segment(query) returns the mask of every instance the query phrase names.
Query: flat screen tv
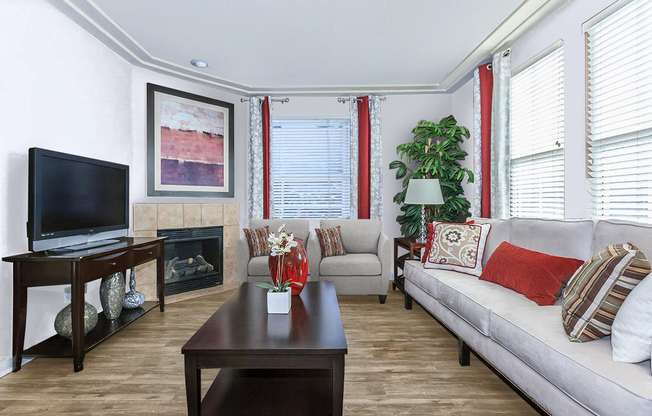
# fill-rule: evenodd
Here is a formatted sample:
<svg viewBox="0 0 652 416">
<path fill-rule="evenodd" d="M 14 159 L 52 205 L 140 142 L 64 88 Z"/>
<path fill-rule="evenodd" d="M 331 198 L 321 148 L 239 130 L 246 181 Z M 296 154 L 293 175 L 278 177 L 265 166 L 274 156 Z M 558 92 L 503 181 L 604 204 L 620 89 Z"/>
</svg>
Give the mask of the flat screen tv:
<svg viewBox="0 0 652 416">
<path fill-rule="evenodd" d="M 30 148 L 29 153 L 29 196 L 28 231 L 29 249 L 33 251 L 45 250 L 125 235 L 129 226 L 129 166 L 37 148 Z"/>
</svg>

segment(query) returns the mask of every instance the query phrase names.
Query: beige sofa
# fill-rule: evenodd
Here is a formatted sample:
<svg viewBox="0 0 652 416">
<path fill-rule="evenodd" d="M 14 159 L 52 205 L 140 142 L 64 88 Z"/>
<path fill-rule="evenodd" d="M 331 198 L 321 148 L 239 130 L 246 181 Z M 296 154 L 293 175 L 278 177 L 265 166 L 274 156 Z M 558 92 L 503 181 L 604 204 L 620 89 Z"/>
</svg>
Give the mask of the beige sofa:
<svg viewBox="0 0 652 416">
<path fill-rule="evenodd" d="M 294 234 L 295 238 L 302 238 L 309 262 L 309 272 L 308 281 L 333 281 L 338 295 L 378 295 L 381 303 L 385 302 L 390 279 L 391 260 L 390 242 L 386 235 L 381 232 L 381 222 L 377 220 L 321 220 L 321 228 L 340 227 L 343 245 L 348 255 L 322 258 L 320 244 L 315 232 L 309 232 L 309 222 L 305 220 L 251 220 L 248 228 L 257 228 L 269 226 L 270 232 L 276 232 L 280 225 L 286 224 L 285 230 Z M 268 265 L 268 256 L 251 257 L 247 240 L 243 237 L 238 241 L 237 248 L 238 276 L 240 283 L 249 282 L 271 282 Z"/>
<path fill-rule="evenodd" d="M 634 416 L 652 415 L 652 378 L 649 361 L 637 364 L 613 362 L 610 337 L 586 343 L 570 343 L 562 325 L 560 301 L 552 306 L 540 306 L 518 293 L 496 284 L 480 280 L 476 277 L 451 271 L 424 269 L 419 261 L 406 262 L 405 274 L 406 308 L 410 309 L 412 298 L 455 334 L 460 342 L 460 364 L 468 365 L 470 347 L 543 410 L 551 414 L 563 416 L 590 415 L 623 415 Z M 513 218 L 509 220 L 479 220 L 492 223 L 483 264 L 503 240 L 522 247 L 554 255 L 585 260 L 609 244 L 632 243 L 652 259 L 652 227 L 605 221 L 562 221 Z"/>
<path fill-rule="evenodd" d="M 339 295 L 378 295 L 381 303 L 385 303 L 388 288 L 390 280 L 391 258 L 390 240 L 381 230 L 381 222 L 377 220 L 321 220 L 321 229 L 340 227 L 342 242 L 347 255 L 322 258 L 320 244 L 315 232 L 311 233 L 308 245 L 310 249 L 309 259 L 312 276 L 318 276 L 319 281 L 332 281 Z"/>
</svg>

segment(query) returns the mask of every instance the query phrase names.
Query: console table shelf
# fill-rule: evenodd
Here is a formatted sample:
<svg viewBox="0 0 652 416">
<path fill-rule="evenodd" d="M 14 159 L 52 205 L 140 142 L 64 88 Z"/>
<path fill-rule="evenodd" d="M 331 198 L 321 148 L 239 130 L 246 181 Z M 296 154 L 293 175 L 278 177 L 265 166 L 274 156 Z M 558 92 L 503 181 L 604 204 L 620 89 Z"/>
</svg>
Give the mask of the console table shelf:
<svg viewBox="0 0 652 416">
<path fill-rule="evenodd" d="M 101 311 L 98 316 L 98 322 L 95 328 L 84 337 L 84 354 L 91 350 L 114 334 L 159 305 L 159 302 L 153 301 L 146 301 L 141 307 L 129 310 L 123 309 L 120 317 L 113 321 L 107 320 Z M 72 341 L 59 335 L 55 335 L 33 346 L 23 352 L 23 356 L 49 358 L 73 358 Z"/>
</svg>

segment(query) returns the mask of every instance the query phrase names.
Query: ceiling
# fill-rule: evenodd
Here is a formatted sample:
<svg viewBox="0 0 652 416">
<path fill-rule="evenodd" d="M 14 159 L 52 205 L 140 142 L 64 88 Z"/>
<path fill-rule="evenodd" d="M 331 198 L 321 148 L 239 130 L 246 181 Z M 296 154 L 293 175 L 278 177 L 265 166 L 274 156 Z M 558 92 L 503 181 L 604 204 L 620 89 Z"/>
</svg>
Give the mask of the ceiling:
<svg viewBox="0 0 652 416">
<path fill-rule="evenodd" d="M 104 43 L 132 63 L 176 76 L 209 84 L 244 95 L 267 93 L 302 94 L 340 94 L 364 92 L 391 93 L 439 92 L 448 90 L 492 53 L 520 36 L 563 4 L 566 0 L 315 0 L 222 1 L 208 0 L 48 0 L 54 5 Z M 190 65 L 190 60 L 196 58 L 209 62 L 208 68 L 198 69 Z"/>
</svg>

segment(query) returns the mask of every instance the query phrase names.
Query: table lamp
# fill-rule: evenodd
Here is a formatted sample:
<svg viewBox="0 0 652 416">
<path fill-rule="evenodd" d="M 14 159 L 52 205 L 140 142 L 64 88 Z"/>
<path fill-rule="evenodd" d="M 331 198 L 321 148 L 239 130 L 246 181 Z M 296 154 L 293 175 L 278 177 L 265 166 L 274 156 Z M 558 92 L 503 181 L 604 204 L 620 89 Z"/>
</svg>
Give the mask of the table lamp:
<svg viewBox="0 0 652 416">
<path fill-rule="evenodd" d="M 411 179 L 409 182 L 404 204 L 421 204 L 421 211 L 420 232 L 419 237 L 416 241 L 419 243 L 426 243 L 427 236 L 425 212 L 425 205 L 440 205 L 444 203 L 443 197 L 438 179 Z"/>
</svg>

